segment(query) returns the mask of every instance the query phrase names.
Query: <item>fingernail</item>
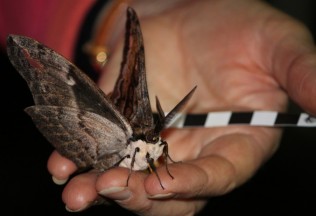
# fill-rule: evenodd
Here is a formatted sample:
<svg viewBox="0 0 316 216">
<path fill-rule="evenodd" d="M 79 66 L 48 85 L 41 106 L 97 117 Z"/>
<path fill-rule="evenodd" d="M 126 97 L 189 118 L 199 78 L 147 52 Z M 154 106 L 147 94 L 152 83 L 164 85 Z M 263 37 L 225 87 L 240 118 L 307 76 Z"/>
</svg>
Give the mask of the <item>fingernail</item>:
<svg viewBox="0 0 316 216">
<path fill-rule="evenodd" d="M 65 209 L 69 212 L 80 212 L 84 210 L 90 206 L 89 204 L 79 209 L 75 210 L 71 209 L 67 206 L 65 206 Z"/>
<path fill-rule="evenodd" d="M 162 194 L 148 195 L 147 197 L 151 199 L 166 199 L 174 197 L 176 195 L 173 193 L 165 193 L 167 194 Z"/>
<path fill-rule="evenodd" d="M 101 198 L 98 198 L 92 202 L 88 203 L 84 206 L 81 208 L 75 210 L 71 209 L 66 205 L 65 208 L 68 212 L 80 212 L 90 207 L 98 205 L 102 205 L 104 204 L 106 205 L 110 203 L 108 201 L 103 198 L 99 197 Z"/>
<path fill-rule="evenodd" d="M 112 187 L 104 189 L 99 192 L 98 193 L 103 196 L 116 200 L 124 200 L 128 199 L 131 195 L 131 194 L 130 190 L 126 187 Z"/>
<path fill-rule="evenodd" d="M 62 185 L 66 183 L 68 181 L 68 177 L 67 179 L 57 179 L 56 177 L 52 176 L 52 179 L 54 183 L 58 185 Z"/>
<path fill-rule="evenodd" d="M 107 196 L 109 194 L 120 192 L 126 189 L 126 187 L 112 187 L 104 189 L 99 192 L 100 195 Z"/>
</svg>

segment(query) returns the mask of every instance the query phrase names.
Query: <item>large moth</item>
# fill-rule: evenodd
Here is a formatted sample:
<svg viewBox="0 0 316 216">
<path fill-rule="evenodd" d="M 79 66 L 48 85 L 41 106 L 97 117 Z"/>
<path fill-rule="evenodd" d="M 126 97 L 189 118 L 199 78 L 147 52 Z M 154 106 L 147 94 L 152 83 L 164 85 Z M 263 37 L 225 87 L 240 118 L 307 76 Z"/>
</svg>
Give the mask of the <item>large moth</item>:
<svg viewBox="0 0 316 216">
<path fill-rule="evenodd" d="M 93 168 L 103 171 L 115 166 L 127 167 L 131 170 L 144 170 L 148 168 L 156 173 L 154 162 L 161 156 L 165 157 L 165 163 L 169 157 L 167 142 L 161 138 L 160 133 L 172 118 L 183 106 L 189 99 L 194 91 L 194 87 L 166 116 L 161 107 L 158 98 L 156 98 L 157 118 L 153 117 L 148 94 L 146 78 L 143 40 L 139 22 L 136 14 L 133 9 L 127 8 L 127 15 L 125 41 L 121 69 L 113 91 L 110 95 L 106 95 L 82 72 L 76 66 L 48 47 L 30 38 L 16 35 L 9 35 L 7 39 L 7 52 L 11 62 L 27 83 L 32 93 L 35 105 L 25 109 L 32 119 L 38 129 L 57 150 L 60 154 L 70 159 L 80 168 Z M 157 176 L 162 187 L 161 182 L 158 175 Z"/>
</svg>

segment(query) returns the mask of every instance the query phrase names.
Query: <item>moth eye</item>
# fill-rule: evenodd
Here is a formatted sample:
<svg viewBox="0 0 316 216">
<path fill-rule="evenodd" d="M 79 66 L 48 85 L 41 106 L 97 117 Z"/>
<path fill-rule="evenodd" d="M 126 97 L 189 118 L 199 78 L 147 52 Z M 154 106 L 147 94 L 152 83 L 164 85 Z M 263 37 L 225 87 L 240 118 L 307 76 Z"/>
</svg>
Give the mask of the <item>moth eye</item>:
<svg viewBox="0 0 316 216">
<path fill-rule="evenodd" d="M 158 136 L 152 135 L 154 134 L 150 134 L 146 136 L 146 141 L 152 143 L 156 143 L 158 140 Z"/>
</svg>

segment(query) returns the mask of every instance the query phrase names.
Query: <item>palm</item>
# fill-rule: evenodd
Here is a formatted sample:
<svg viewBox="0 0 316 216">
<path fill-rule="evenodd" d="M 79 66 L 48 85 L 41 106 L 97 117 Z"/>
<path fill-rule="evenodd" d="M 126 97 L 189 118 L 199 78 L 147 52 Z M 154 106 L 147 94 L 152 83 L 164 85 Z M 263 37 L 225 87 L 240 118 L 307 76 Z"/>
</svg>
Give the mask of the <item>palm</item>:
<svg viewBox="0 0 316 216">
<path fill-rule="evenodd" d="M 287 95 L 283 88 L 289 88 L 285 78 L 290 71 L 293 60 L 299 55 L 299 51 L 307 51 L 312 44 L 309 34 L 299 25 L 292 20 L 258 1 L 247 1 L 225 0 L 221 1 L 191 1 L 182 7 L 161 13 L 162 16 L 148 17 L 141 22 L 144 38 L 149 91 L 151 99 L 157 94 L 167 112 L 194 86 L 199 86 L 186 107 L 186 112 L 200 113 L 222 110 L 254 110 L 267 109 L 280 111 L 285 110 L 286 106 Z M 134 189 L 131 179 L 131 189 L 134 195 L 132 200 L 120 203 L 127 208 L 138 211 L 142 208 L 147 208 L 149 212 L 162 214 L 161 209 L 166 213 L 176 210 L 180 215 L 194 210 L 201 202 L 189 199 L 183 202 L 183 198 L 193 198 L 201 196 L 209 196 L 226 193 L 247 180 L 270 155 L 276 150 L 280 131 L 276 129 L 243 127 L 230 127 L 209 129 L 173 130 L 166 131 L 164 135 L 170 146 L 170 155 L 175 160 L 187 161 L 183 163 L 170 165 L 171 172 L 176 177 L 172 181 L 163 169 L 158 170 L 167 191 L 162 191 L 155 176 L 151 176 L 145 181 L 143 186 L 136 185 Z M 104 92 L 109 92 L 113 87 L 120 66 L 122 46 L 118 46 L 113 52 L 99 83 Z M 146 194 L 158 194 L 167 192 L 174 193 L 182 201 L 172 200 L 165 202 L 158 202 L 146 199 Z M 188 173 L 193 177 L 188 179 Z M 155 180 L 155 184 L 148 184 Z M 307 101 L 301 101 L 302 105 Z"/>
<path fill-rule="evenodd" d="M 205 112 L 223 110 L 250 110 L 267 109 L 280 111 L 285 109 L 286 101 L 286 93 L 281 89 L 270 68 L 271 54 L 280 37 L 287 29 L 280 29 L 272 35 L 268 35 L 271 25 L 264 22 L 273 15 L 273 11 L 264 12 L 267 8 L 262 5 L 255 7 L 250 3 L 244 5 L 237 3 L 238 10 L 224 12 L 220 14 L 215 13 L 222 4 L 216 6 L 212 5 L 212 9 L 207 8 L 207 13 L 200 12 L 192 16 L 187 16 L 173 12 L 157 18 L 149 19 L 142 23 L 145 45 L 148 80 L 151 98 L 158 95 L 165 110 L 170 110 L 193 86 L 198 85 L 197 90 L 186 108 L 186 112 Z M 225 135 L 240 133 L 248 134 L 251 129 L 251 136 L 255 135 L 262 138 L 261 148 L 270 149 L 272 140 L 276 138 L 274 134 L 268 139 L 263 137 L 267 131 L 269 134 L 276 133 L 265 129 L 254 129 L 239 127 L 202 130 L 196 129 L 192 131 L 177 131 L 177 133 L 168 133 L 167 139 L 171 146 L 171 155 L 177 160 L 192 159 L 197 158 L 202 150 L 205 157 L 204 147 L 209 149 L 213 141 Z M 111 87 L 117 73 L 121 55 L 121 51 L 113 55 L 103 79 L 105 83 L 101 81 L 101 85 L 107 92 Z M 275 17 L 275 21 L 281 21 L 281 17 Z M 214 154 L 213 150 L 209 150 L 209 154 Z M 262 13 L 254 13 L 257 9 Z M 244 10 L 243 17 L 239 15 Z"/>
</svg>

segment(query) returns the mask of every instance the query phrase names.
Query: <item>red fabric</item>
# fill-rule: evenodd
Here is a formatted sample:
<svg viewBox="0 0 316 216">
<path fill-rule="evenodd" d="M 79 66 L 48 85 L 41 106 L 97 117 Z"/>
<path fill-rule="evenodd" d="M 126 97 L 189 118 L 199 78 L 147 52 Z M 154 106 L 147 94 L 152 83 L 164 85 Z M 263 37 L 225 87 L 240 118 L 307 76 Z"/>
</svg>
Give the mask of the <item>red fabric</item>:
<svg viewBox="0 0 316 216">
<path fill-rule="evenodd" d="M 71 58 L 73 54 L 73 50 L 81 23 L 89 9 L 96 0 L 78 0 L 74 1 L 62 0 L 54 0 L 50 1 L 44 0 L 30 0 L 24 1 L 4 0 L 0 0 L 0 43 L 1 47 L 5 47 L 5 41 L 8 34 L 19 34 L 31 37 L 41 42 L 54 49 L 65 56 Z"/>
</svg>

